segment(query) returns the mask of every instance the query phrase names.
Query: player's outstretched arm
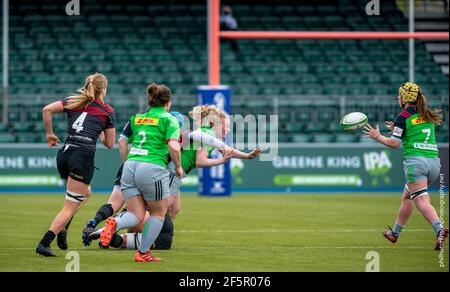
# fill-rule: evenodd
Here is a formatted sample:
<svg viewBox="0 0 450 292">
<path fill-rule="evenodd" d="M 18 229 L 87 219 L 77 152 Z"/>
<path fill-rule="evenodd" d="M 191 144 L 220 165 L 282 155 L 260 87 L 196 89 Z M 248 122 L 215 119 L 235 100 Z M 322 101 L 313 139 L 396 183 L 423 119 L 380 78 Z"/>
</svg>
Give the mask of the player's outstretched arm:
<svg viewBox="0 0 450 292">
<path fill-rule="evenodd" d="M 182 135 L 186 135 L 186 140 L 184 136 L 182 141 L 187 141 L 191 140 L 202 143 L 202 144 L 214 147 L 216 149 L 221 150 L 226 145 L 224 142 L 217 138 L 209 134 L 203 132 L 199 130 L 195 130 L 195 131 L 185 133 Z"/>
<path fill-rule="evenodd" d="M 374 129 L 371 125 L 367 124 L 364 127 L 363 133 L 365 134 L 364 137 L 367 138 L 371 138 L 381 143 L 382 144 L 391 148 L 396 148 L 400 147 L 401 143 L 401 140 L 399 139 L 385 137 L 385 136 L 381 135 L 378 125 Z"/>
<path fill-rule="evenodd" d="M 231 154 L 230 151 L 223 151 L 223 157 L 214 159 L 209 159 L 208 157 L 208 153 L 205 149 L 201 148 L 200 147 L 197 151 L 196 158 L 196 166 L 199 167 L 210 167 L 220 165 L 225 163 L 231 158 Z"/>
<path fill-rule="evenodd" d="M 262 150 L 258 147 L 257 147 L 249 153 L 242 152 L 238 150 L 234 149 L 231 150 L 231 158 L 246 159 L 254 159 L 260 155 L 261 151 Z"/>
</svg>

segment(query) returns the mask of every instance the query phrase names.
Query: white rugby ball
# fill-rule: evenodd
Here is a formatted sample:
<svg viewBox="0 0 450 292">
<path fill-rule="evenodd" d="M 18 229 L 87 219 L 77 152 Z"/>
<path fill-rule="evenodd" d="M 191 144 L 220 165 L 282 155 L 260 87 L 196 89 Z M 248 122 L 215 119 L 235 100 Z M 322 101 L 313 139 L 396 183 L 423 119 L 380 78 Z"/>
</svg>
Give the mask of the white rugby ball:
<svg viewBox="0 0 450 292">
<path fill-rule="evenodd" d="M 347 114 L 341 119 L 340 124 L 341 128 L 346 131 L 355 131 L 361 128 L 366 124 L 367 124 L 368 120 L 367 116 L 363 113 L 359 112 L 352 112 L 348 114 Z"/>
</svg>

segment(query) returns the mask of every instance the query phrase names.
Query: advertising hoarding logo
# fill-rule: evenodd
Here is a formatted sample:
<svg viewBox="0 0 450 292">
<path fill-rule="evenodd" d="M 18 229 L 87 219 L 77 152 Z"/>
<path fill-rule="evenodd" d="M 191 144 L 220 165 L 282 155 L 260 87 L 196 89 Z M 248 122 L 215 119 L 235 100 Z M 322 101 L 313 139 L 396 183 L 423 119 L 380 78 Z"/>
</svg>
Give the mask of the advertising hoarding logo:
<svg viewBox="0 0 450 292">
<path fill-rule="evenodd" d="M 368 173 L 372 176 L 371 185 L 374 186 L 378 186 L 381 180 L 386 184 L 390 184 L 390 179 L 388 174 L 392 167 L 392 163 L 388 155 L 387 151 L 376 152 L 372 152 L 364 153 L 364 158 L 365 168 Z"/>
</svg>

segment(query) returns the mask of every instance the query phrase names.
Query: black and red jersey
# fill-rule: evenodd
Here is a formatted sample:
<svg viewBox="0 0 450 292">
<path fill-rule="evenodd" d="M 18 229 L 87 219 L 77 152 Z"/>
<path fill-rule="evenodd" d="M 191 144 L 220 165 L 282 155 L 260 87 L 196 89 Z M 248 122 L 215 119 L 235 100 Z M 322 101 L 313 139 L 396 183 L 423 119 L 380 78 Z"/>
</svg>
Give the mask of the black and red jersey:
<svg viewBox="0 0 450 292">
<path fill-rule="evenodd" d="M 75 109 L 71 110 L 65 109 L 68 117 L 68 123 L 67 132 L 65 140 L 65 144 L 75 145 L 95 152 L 96 146 L 96 142 L 101 132 L 107 129 L 115 127 L 115 115 L 114 110 L 110 105 L 101 103 L 100 101 L 94 101 L 86 107 L 82 109 Z M 64 107 L 67 103 L 68 99 L 61 100 Z"/>
</svg>

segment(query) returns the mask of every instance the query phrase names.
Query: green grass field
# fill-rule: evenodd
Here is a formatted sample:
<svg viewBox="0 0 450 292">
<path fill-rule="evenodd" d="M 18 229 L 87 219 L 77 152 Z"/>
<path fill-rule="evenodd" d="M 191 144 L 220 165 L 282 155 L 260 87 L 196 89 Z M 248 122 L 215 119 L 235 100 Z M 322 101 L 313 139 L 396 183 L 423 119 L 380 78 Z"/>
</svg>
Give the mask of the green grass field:
<svg viewBox="0 0 450 292">
<path fill-rule="evenodd" d="M 100 250 L 96 244 L 86 248 L 81 244 L 81 232 L 87 219 L 91 218 L 97 209 L 107 198 L 106 194 L 95 194 L 74 219 L 69 232 L 69 251 L 77 251 L 80 256 L 80 271 L 364 271 L 367 263 L 366 255 L 369 250 L 380 253 L 380 271 L 449 271 L 448 243 L 445 252 L 445 269 L 439 266 L 439 253 L 433 250 L 435 237 L 431 228 L 416 210 L 397 244 L 393 246 L 380 235 L 387 224 L 392 225 L 399 205 L 399 196 L 391 194 L 357 194 L 353 195 L 293 194 L 236 194 L 229 198 L 202 198 L 192 194 L 183 195 L 181 212 L 175 222 L 175 236 L 172 250 L 153 252 L 164 259 L 159 263 L 133 263 L 134 251 L 112 250 Z M 0 195 L 0 230 L 2 237 L 0 244 L 0 271 L 66 271 L 66 252 L 57 249 L 56 242 L 52 246 L 59 256 L 55 258 L 46 258 L 36 255 L 34 249 L 62 204 L 63 195 L 23 194 Z M 439 196 L 432 196 L 434 206 L 439 206 Z M 448 220 L 448 207 L 445 214 Z"/>
</svg>

